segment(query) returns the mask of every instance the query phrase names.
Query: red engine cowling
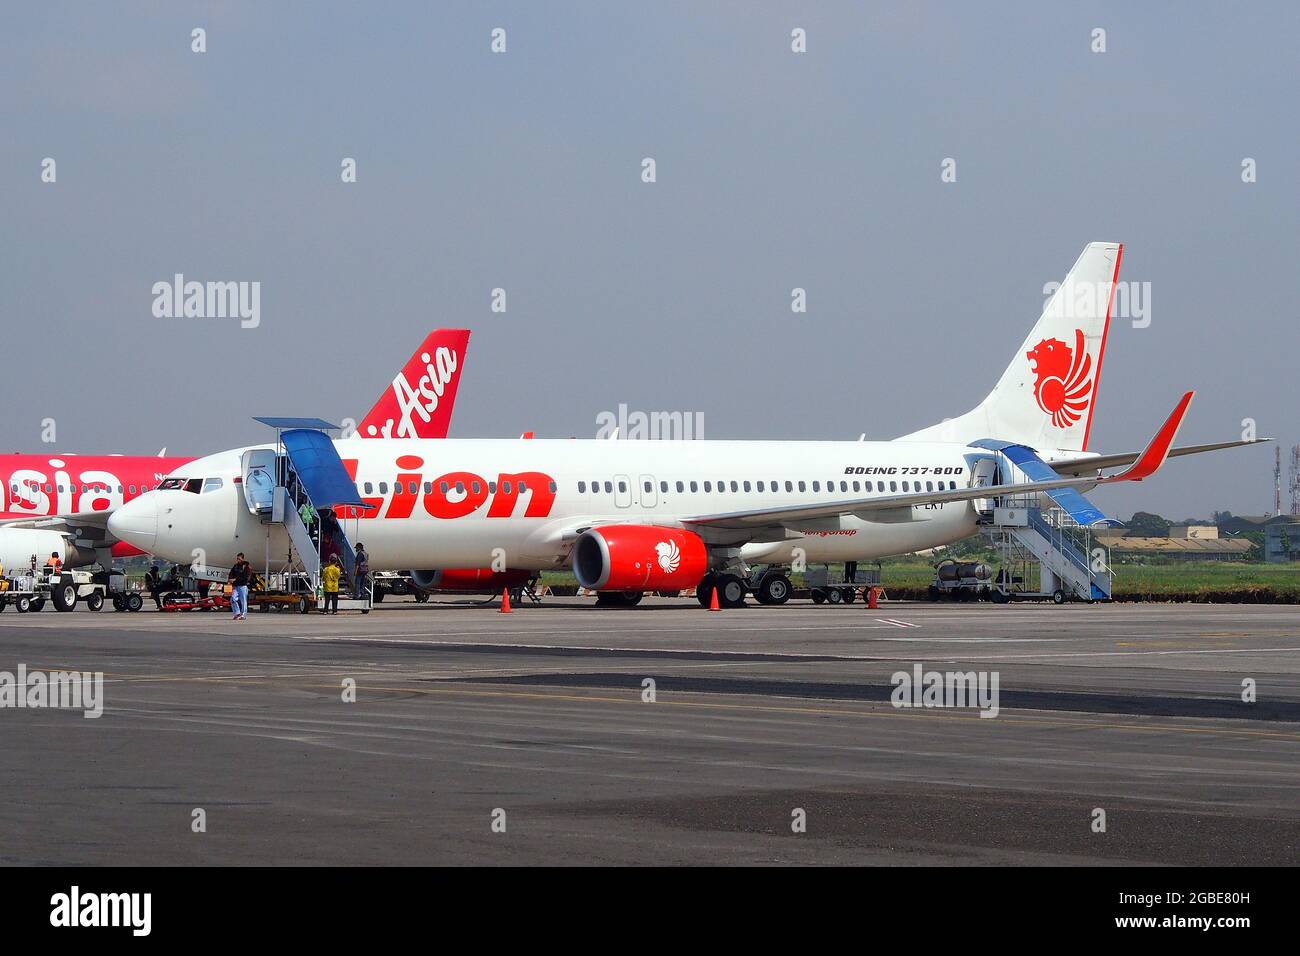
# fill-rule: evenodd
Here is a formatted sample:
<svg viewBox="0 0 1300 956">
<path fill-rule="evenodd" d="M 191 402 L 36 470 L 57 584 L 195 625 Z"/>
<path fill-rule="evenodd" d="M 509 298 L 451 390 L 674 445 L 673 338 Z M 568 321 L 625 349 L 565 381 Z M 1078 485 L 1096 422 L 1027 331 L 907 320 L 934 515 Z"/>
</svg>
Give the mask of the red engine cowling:
<svg viewBox="0 0 1300 956">
<path fill-rule="evenodd" d="M 485 568 L 481 569 L 444 569 L 417 571 L 412 571 L 412 578 L 420 588 L 450 591 L 468 591 L 497 592 L 504 588 L 522 587 L 533 574 L 526 570 L 508 569 L 502 572 L 497 572 Z"/>
<path fill-rule="evenodd" d="M 701 538 L 692 532 L 662 527 L 629 524 L 608 526 L 590 529 L 578 538 L 573 551 L 573 569 L 580 585 L 587 589 L 624 591 L 677 590 L 696 586 L 708 569 L 707 551 Z"/>
</svg>

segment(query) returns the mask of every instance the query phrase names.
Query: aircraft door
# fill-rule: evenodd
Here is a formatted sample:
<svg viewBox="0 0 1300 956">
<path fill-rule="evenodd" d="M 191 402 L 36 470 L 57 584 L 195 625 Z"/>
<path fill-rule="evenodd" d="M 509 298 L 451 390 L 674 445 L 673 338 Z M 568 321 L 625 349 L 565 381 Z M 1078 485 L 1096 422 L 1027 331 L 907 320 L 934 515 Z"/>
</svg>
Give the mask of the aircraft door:
<svg viewBox="0 0 1300 956">
<path fill-rule="evenodd" d="M 614 482 L 615 505 L 619 508 L 628 508 L 631 504 L 631 491 L 630 478 L 626 475 L 614 475 Z"/>
<path fill-rule="evenodd" d="M 995 458 L 981 458 L 973 466 L 970 487 L 975 488 L 992 486 L 998 483 L 998 464 Z M 985 515 L 991 515 L 993 511 L 993 500 L 988 498 L 980 498 L 973 501 L 976 512 Z"/>
<path fill-rule="evenodd" d="M 640 503 L 643 508 L 654 508 L 657 504 L 657 492 L 654 476 L 644 474 L 639 477 L 640 485 Z"/>
<path fill-rule="evenodd" d="M 274 488 L 276 484 L 277 454 L 273 449 L 252 449 L 242 455 L 242 483 L 246 503 L 250 511 L 255 514 L 270 512 L 273 508 Z"/>
</svg>

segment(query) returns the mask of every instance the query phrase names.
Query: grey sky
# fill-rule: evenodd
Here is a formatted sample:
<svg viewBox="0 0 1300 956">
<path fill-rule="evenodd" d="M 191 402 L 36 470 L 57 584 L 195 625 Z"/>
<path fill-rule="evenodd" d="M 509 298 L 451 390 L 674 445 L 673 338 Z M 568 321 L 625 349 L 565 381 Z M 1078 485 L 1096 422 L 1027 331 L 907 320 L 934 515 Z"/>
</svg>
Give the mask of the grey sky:
<svg viewBox="0 0 1300 956">
<path fill-rule="evenodd" d="M 1137 450 L 1188 386 L 1199 391 L 1181 442 L 1236 439 L 1247 416 L 1287 446 L 1297 442 L 1298 246 L 1296 63 L 1300 23 L 1295 4 L 745 4 L 741 3 L 125 4 L 7 3 L 0 45 L 4 340 L 2 448 L 40 451 L 40 418 L 58 420 L 58 450 L 201 453 L 265 438 L 252 414 L 361 415 L 429 327 L 463 325 L 474 330 L 453 435 L 593 436 L 601 409 L 703 411 L 707 437 L 890 438 L 968 409 L 987 392 L 1038 315 L 1044 283 L 1061 279 L 1087 240 L 1124 241 L 1123 279 L 1152 283 L 1151 327 L 1113 323 L 1092 443 L 1099 450 Z M 1178 462 L 1142 486 L 1097 492 L 1100 507 L 1123 516 L 1140 507 L 1173 516 L 1271 509 L 1272 446 Z M 179 272 L 192 279 L 261 281 L 261 328 L 241 331 L 236 320 L 154 319 L 150 286 Z M 359 183 L 340 183 L 341 158 L 356 157 Z M 809 313 L 790 313 L 792 287 L 807 288 Z M 808 30 L 808 54 L 790 53 L 790 29 Z M 490 29 L 507 29 L 508 53 L 489 52 Z M 489 312 L 490 289 L 507 289 L 508 313 Z M 208 53 L 189 52 L 193 27 L 208 29 Z M 58 183 L 41 184 L 40 161 L 56 158 Z M 1107 53 L 1089 52 L 1092 28 L 1107 29 Z M 658 183 L 639 181 L 644 156 L 656 158 Z M 1241 183 L 1242 158 L 1258 161 L 1258 183 Z M 939 182 L 944 157 L 957 159 L 957 183 Z"/>
</svg>

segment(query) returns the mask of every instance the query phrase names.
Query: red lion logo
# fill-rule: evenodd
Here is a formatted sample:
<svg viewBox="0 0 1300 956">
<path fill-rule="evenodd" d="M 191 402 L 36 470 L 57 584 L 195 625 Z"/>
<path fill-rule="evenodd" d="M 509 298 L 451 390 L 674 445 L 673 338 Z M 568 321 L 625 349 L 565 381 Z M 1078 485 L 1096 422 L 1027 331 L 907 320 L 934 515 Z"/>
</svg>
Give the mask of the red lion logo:
<svg viewBox="0 0 1300 956">
<path fill-rule="evenodd" d="M 1072 351 L 1065 343 L 1053 338 L 1043 340 L 1031 351 L 1025 354 L 1032 363 L 1031 370 L 1036 376 L 1034 395 L 1041 409 L 1050 416 L 1054 425 L 1059 428 L 1068 428 L 1078 421 L 1089 404 L 1093 384 L 1090 380 L 1091 358 L 1086 352 L 1083 331 L 1077 328 L 1075 346 Z"/>
</svg>

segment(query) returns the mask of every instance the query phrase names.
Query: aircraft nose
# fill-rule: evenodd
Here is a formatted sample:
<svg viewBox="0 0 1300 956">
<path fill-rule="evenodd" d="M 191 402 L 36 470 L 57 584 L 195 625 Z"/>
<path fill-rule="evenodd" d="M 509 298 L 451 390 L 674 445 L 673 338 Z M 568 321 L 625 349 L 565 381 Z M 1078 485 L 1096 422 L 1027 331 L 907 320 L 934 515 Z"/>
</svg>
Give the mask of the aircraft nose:
<svg viewBox="0 0 1300 956">
<path fill-rule="evenodd" d="M 158 522 L 158 509 L 154 493 L 150 492 L 140 496 L 116 509 L 108 518 L 107 527 L 110 533 L 119 539 L 145 552 L 151 552 L 154 548 L 157 538 Z"/>
</svg>

